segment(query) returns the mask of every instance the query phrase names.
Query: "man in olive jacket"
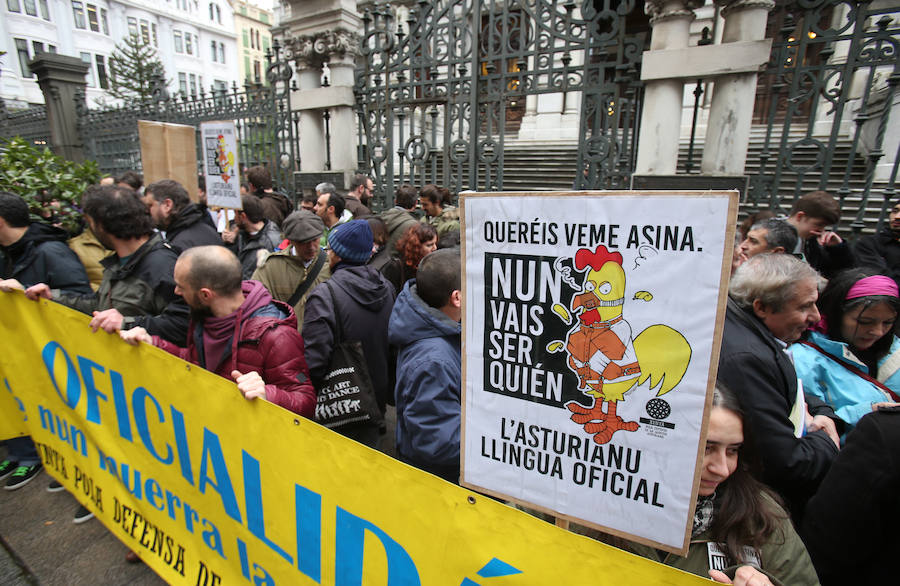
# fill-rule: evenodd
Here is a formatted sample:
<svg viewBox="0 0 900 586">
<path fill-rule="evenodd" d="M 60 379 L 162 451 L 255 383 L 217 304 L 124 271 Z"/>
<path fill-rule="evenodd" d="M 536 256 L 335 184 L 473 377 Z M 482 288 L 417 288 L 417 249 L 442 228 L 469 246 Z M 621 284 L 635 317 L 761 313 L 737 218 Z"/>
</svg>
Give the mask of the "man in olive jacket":
<svg viewBox="0 0 900 586">
<path fill-rule="evenodd" d="M 306 303 L 309 294 L 316 286 L 329 278 L 331 274 L 326 252 L 319 246 L 319 241 L 324 231 L 324 222 L 315 214 L 306 210 L 292 212 L 285 220 L 283 226 L 284 236 L 291 243 L 286 249 L 269 255 L 264 262 L 252 275 L 252 279 L 260 281 L 270 293 L 274 299 L 288 303 L 293 307 L 297 318 L 298 328 L 301 332 Z"/>
</svg>

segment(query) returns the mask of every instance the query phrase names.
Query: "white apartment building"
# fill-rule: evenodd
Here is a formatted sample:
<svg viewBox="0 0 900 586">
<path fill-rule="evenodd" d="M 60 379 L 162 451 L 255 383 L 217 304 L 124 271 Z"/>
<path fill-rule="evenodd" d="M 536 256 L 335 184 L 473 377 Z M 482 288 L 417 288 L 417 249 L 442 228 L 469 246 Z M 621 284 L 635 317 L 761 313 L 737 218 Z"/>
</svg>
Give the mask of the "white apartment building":
<svg viewBox="0 0 900 586">
<path fill-rule="evenodd" d="M 38 52 L 47 51 L 78 57 L 90 65 L 87 81 L 88 104 L 94 104 L 98 99 L 111 101 L 105 91 L 109 86 L 109 59 L 117 43 L 133 33 L 155 47 L 166 72 L 170 93 L 197 94 L 202 87 L 207 92 L 213 87 L 220 89 L 242 82 L 239 71 L 237 36 L 235 32 L 233 10 L 228 0 L 0 0 L 0 51 L 7 51 L 0 59 L 0 95 L 11 108 L 43 103 L 43 96 L 27 64 Z"/>
</svg>

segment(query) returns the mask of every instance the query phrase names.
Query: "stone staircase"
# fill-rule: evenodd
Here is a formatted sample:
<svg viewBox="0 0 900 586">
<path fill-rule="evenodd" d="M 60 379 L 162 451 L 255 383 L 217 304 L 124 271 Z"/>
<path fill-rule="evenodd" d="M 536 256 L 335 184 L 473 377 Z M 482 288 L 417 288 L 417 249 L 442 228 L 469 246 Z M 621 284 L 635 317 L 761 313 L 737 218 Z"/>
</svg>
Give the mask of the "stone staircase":
<svg viewBox="0 0 900 586">
<path fill-rule="evenodd" d="M 570 143 L 520 143 L 507 136 L 504 151 L 503 189 L 509 191 L 568 190 L 572 188 L 577 166 L 577 145 Z M 844 176 L 849 164 L 850 172 L 849 185 L 850 191 L 842 205 L 841 232 L 850 233 L 850 225 L 855 219 L 861 204 L 865 187 L 866 161 L 858 153 L 850 165 L 851 140 L 847 139 L 838 143 L 832 158 L 831 171 L 828 178 L 826 190 L 836 195 L 843 184 Z M 783 168 L 778 192 L 783 210 L 788 211 L 796 193 L 800 194 L 819 189 L 820 171 L 812 170 L 820 154 L 814 146 L 795 147 L 791 162 L 795 169 Z M 863 219 L 865 232 L 873 232 L 880 216 L 886 183 L 872 185 Z M 753 127 L 745 173 L 752 177 L 759 173 L 765 137 L 765 127 Z M 766 174 L 773 178 L 781 134 L 773 134 L 770 143 L 771 153 L 766 166 Z M 684 174 L 689 140 L 683 139 L 680 146 L 678 174 Z M 694 173 L 698 173 L 703 149 L 702 140 L 698 140 L 694 149 Z M 789 135 L 787 144 L 793 144 L 804 136 L 802 128 L 794 128 Z M 760 202 L 757 208 L 743 201 L 741 207 L 742 216 L 754 209 L 768 208 L 768 202 Z"/>
</svg>

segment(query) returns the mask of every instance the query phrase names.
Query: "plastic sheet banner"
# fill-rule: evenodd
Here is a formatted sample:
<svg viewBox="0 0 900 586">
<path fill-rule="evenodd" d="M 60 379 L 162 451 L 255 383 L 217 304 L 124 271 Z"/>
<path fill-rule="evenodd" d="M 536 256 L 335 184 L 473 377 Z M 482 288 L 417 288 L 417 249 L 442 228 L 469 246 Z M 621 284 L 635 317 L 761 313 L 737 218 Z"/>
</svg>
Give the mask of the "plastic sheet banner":
<svg viewBox="0 0 900 586">
<path fill-rule="evenodd" d="M 703 450 L 704 415 L 714 384 L 732 250 L 738 192 L 654 192 L 544 193 L 464 194 L 462 204 L 465 236 L 463 484 L 671 552 L 687 551 Z"/>
<path fill-rule="evenodd" d="M 48 301 L 32 302 L 19 293 L 0 293 L 0 365 L 13 393 L 24 405 L 28 427 L 48 471 L 168 583 L 200 585 L 226 584 L 449 585 L 585 584 L 608 583 L 702 584 L 706 581 L 565 531 L 491 499 L 450 484 L 355 443 L 265 401 L 246 401 L 230 382 L 147 345 L 129 346 L 113 335 L 89 332 L 87 317 Z"/>
</svg>

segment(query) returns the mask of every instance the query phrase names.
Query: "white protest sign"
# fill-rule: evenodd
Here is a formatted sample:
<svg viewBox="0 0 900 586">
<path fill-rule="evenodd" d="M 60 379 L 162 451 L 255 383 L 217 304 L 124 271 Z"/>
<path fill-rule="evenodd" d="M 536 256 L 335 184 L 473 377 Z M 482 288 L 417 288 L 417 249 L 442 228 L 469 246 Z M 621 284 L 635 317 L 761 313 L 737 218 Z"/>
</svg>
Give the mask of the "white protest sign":
<svg viewBox="0 0 900 586">
<path fill-rule="evenodd" d="M 241 209 L 240 184 L 236 129 L 234 121 L 214 121 L 201 123 L 200 128 L 202 140 L 202 152 L 206 182 L 207 205 L 215 207 Z"/>
<path fill-rule="evenodd" d="M 687 551 L 696 494 L 705 406 L 713 386 L 725 307 L 738 192 L 585 192 L 571 193 L 467 194 L 462 196 L 464 236 L 463 485 L 671 551 Z"/>
</svg>

